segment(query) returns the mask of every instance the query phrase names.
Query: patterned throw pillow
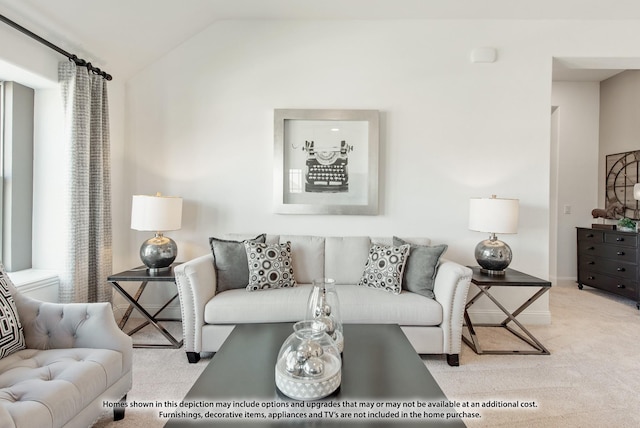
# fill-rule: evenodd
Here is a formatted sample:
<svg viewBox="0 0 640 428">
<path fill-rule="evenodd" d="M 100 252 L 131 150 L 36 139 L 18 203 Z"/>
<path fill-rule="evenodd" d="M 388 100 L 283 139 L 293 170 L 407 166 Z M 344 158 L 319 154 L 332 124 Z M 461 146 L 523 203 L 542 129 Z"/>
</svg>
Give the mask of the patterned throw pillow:
<svg viewBox="0 0 640 428">
<path fill-rule="evenodd" d="M 362 277 L 358 285 L 384 290 L 396 294 L 400 294 L 402 289 L 402 282 L 404 270 L 410 251 L 410 245 L 391 246 L 376 244 L 372 244 L 370 248 L 369 254 Z"/>
<path fill-rule="evenodd" d="M 268 244 L 251 241 L 245 241 L 244 244 L 248 261 L 249 275 L 249 284 L 246 286 L 248 291 L 276 288 L 294 287 L 296 285 L 291 258 L 291 242 L 279 244 Z"/>
<path fill-rule="evenodd" d="M 4 266 L 0 263 L 0 359 L 17 351 L 25 348 L 25 341 L 22 327 L 18 315 L 14 300 L 9 289 L 10 280 L 5 271 Z"/>
</svg>

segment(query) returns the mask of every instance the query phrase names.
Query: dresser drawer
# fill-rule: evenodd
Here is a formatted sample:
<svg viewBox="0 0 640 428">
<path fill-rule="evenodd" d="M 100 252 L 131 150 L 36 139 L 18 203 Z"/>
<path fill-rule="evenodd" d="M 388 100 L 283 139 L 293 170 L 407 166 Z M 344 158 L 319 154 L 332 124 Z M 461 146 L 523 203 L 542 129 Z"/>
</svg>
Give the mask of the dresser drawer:
<svg viewBox="0 0 640 428">
<path fill-rule="evenodd" d="M 637 249 L 635 248 L 607 244 L 587 243 L 580 242 L 578 245 L 578 251 L 581 256 L 589 256 L 600 257 L 620 261 L 635 263 L 637 259 Z"/>
<path fill-rule="evenodd" d="M 578 242 L 585 243 L 600 243 L 604 242 L 604 232 L 602 231 L 587 229 L 578 229 L 577 233 L 578 237 Z"/>
<path fill-rule="evenodd" d="M 581 270 L 579 274 L 579 283 L 585 285 L 594 287 L 626 297 L 635 300 L 637 295 L 636 290 L 636 283 L 633 281 L 608 276 L 597 272 L 583 271 Z"/>
<path fill-rule="evenodd" d="M 604 234 L 604 242 L 606 243 L 623 246 L 637 248 L 638 246 L 638 234 L 627 234 L 606 232 Z"/>
<path fill-rule="evenodd" d="M 608 275 L 635 281 L 637 280 L 637 265 L 633 263 L 590 256 L 584 256 L 580 258 L 579 265 L 579 269 L 587 271 L 591 271 L 601 273 Z"/>
</svg>

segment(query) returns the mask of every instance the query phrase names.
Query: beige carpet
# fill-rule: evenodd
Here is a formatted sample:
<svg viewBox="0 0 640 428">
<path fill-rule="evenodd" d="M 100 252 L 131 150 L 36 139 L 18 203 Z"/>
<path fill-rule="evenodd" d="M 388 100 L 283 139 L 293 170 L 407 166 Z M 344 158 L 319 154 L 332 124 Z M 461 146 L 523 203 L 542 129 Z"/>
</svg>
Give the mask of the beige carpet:
<svg viewBox="0 0 640 428">
<path fill-rule="evenodd" d="M 481 418 L 464 420 L 468 427 L 640 427 L 640 313 L 633 302 L 591 289 L 578 290 L 574 283 L 553 287 L 550 292 L 552 325 L 527 327 L 551 352 L 551 356 L 511 355 L 477 355 L 463 344 L 460 367 L 449 367 L 441 356 L 423 357 L 424 362 L 450 400 L 473 403 L 496 402 L 533 402 L 538 406 L 533 409 L 494 409 L 480 408 Z M 132 401 L 181 400 L 210 360 L 204 358 L 197 364 L 188 364 L 183 350 L 134 349 L 134 385 L 128 397 Z M 157 419 L 154 411 L 127 409 L 124 421 L 113 422 L 108 411 L 93 428 L 162 427 L 166 421 Z M 481 328 L 478 333 L 483 348 L 521 346 L 500 329 Z"/>
</svg>

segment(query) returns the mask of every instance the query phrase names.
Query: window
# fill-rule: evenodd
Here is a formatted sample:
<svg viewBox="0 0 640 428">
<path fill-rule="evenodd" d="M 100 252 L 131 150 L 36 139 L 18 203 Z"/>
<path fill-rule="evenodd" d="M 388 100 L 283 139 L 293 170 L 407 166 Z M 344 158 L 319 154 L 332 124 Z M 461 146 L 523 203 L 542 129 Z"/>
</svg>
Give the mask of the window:
<svg viewBox="0 0 640 428">
<path fill-rule="evenodd" d="M 32 222 L 33 200 L 34 99 L 35 91 L 17 83 L 4 81 L 2 85 L 1 95 L 2 131 L 0 164 L 2 181 L 0 188 L 1 214 L 1 259 L 8 272 L 32 268 Z"/>
</svg>

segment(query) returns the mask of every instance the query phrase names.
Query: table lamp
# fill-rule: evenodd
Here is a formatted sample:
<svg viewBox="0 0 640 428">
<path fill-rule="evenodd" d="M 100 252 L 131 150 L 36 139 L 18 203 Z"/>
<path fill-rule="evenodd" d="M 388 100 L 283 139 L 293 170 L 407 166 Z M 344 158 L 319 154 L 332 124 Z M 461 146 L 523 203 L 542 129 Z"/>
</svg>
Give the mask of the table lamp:
<svg viewBox="0 0 640 428">
<path fill-rule="evenodd" d="M 142 261 L 152 274 L 168 270 L 177 256 L 177 245 L 172 239 L 163 235 L 164 231 L 177 230 L 181 228 L 182 208 L 182 197 L 162 196 L 159 192 L 155 196 L 141 195 L 134 195 L 132 200 L 131 229 L 142 231 L 155 231 L 155 236 L 145 241 L 140 248 L 140 256 Z"/>
<path fill-rule="evenodd" d="M 491 233 L 489 238 L 478 243 L 475 249 L 475 257 L 481 268 L 481 272 L 490 275 L 504 275 L 504 271 L 512 261 L 512 252 L 510 247 L 504 242 L 497 239 L 496 233 L 517 233 L 519 203 L 518 199 L 502 199 L 493 194 L 491 198 L 470 198 L 469 230 Z"/>
</svg>

